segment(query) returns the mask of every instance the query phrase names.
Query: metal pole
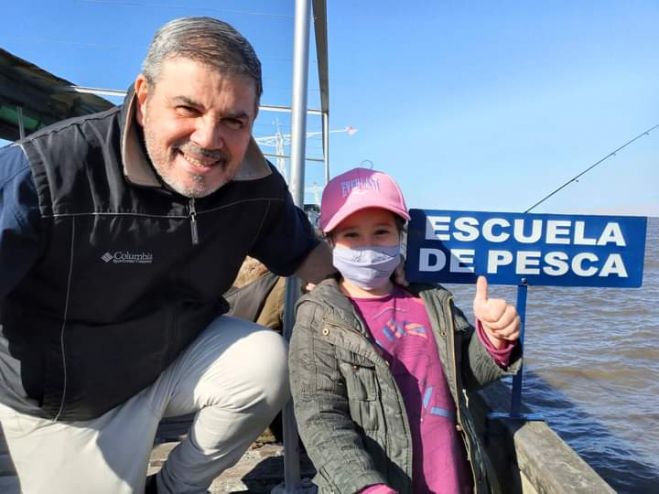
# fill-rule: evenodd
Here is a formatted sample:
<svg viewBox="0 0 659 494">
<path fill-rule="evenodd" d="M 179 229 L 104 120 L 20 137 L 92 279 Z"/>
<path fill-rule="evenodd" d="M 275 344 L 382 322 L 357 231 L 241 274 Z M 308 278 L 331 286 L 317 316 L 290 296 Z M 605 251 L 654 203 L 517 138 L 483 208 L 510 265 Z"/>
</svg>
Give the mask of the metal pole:
<svg viewBox="0 0 659 494">
<path fill-rule="evenodd" d="M 328 183 L 330 179 L 329 150 L 329 114 L 324 112 L 322 121 L 323 129 L 323 143 L 324 165 L 324 186 Z"/>
<path fill-rule="evenodd" d="M 282 412 L 283 443 L 284 455 L 284 493 L 295 492 L 301 482 L 300 465 L 299 438 L 291 399 L 284 406 Z M 294 309 L 300 290 L 300 285 L 299 281 L 296 277 L 292 276 L 286 279 L 286 291 L 284 317 L 284 336 L 288 342 L 290 339 L 294 323 Z"/>
<path fill-rule="evenodd" d="M 25 138 L 25 131 L 23 114 L 22 107 L 20 106 L 16 106 L 17 120 L 19 131 L 19 136 L 21 140 Z"/>
<path fill-rule="evenodd" d="M 291 143 L 291 163 L 289 187 L 295 204 L 301 208 L 304 204 L 304 174 L 306 131 L 309 34 L 310 16 L 311 7 L 310 0 L 296 0 L 295 7 L 295 26 L 293 72 Z M 290 399 L 282 411 L 284 450 L 284 484 L 286 492 L 294 492 L 300 483 L 299 439 L 291 401 Z M 286 285 L 286 304 L 284 314 L 284 335 L 289 340 L 294 324 L 294 308 L 299 292 L 299 280 L 294 277 L 288 277 Z"/>
<path fill-rule="evenodd" d="M 528 286 L 526 280 L 523 278 L 518 286 L 517 301 L 517 310 L 521 320 L 518 342 L 521 357 L 523 356 L 524 344 L 525 318 L 527 291 Z M 513 382 L 511 398 L 511 407 L 510 416 L 520 416 L 523 374 L 523 364 L 521 365 L 517 373 L 513 378 Z"/>
<path fill-rule="evenodd" d="M 310 0 L 296 0 L 295 19 L 295 34 L 294 45 L 291 132 L 291 179 L 289 185 L 295 204 L 302 207 L 304 198 L 304 171 L 306 136 L 306 126 L 308 67 L 309 35 L 310 13 Z"/>
<path fill-rule="evenodd" d="M 323 147 L 325 167 L 324 170 L 325 174 L 324 181 L 326 185 L 330 178 L 329 161 L 329 81 L 328 52 L 327 15 L 326 0 L 313 0 L 313 17 L 317 59 L 319 89 L 320 91 L 320 108 L 322 113 L 323 137 Z"/>
</svg>

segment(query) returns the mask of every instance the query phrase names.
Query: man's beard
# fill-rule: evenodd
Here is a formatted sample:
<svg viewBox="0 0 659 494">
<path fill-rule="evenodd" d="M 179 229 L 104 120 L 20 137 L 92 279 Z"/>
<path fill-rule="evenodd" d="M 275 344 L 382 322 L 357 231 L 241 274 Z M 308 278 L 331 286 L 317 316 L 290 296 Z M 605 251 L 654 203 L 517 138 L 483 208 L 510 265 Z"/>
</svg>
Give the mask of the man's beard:
<svg viewBox="0 0 659 494">
<path fill-rule="evenodd" d="M 186 197 L 193 198 L 202 198 L 214 193 L 227 183 L 225 179 L 209 187 L 207 177 L 202 174 L 188 174 L 189 179 L 184 181 L 176 178 L 173 164 L 178 154 L 182 153 L 182 158 L 189 153 L 193 156 L 199 156 L 212 159 L 217 162 L 212 167 L 226 168 L 230 158 L 222 151 L 204 149 L 187 140 L 174 144 L 169 152 L 165 146 L 161 146 L 148 125 L 145 121 L 144 134 L 147 153 L 154 170 L 162 182 L 176 192 Z M 164 152 L 159 150 L 164 148 Z"/>
</svg>

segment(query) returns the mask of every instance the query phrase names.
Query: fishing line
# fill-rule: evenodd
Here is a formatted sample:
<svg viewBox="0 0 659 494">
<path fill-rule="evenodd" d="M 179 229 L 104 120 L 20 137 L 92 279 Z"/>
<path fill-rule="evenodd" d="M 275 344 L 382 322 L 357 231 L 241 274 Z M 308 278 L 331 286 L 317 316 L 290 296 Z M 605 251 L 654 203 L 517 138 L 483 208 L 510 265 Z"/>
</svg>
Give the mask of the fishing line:
<svg viewBox="0 0 659 494">
<path fill-rule="evenodd" d="M 654 130 L 659 127 L 659 123 L 638 135 L 624 144 L 601 159 L 559 187 L 527 209 L 524 213 L 527 213 L 548 199 L 571 183 L 577 181 L 582 176 L 609 158 L 616 155 L 616 153 L 620 151 L 637 140 L 653 131 Z"/>
</svg>

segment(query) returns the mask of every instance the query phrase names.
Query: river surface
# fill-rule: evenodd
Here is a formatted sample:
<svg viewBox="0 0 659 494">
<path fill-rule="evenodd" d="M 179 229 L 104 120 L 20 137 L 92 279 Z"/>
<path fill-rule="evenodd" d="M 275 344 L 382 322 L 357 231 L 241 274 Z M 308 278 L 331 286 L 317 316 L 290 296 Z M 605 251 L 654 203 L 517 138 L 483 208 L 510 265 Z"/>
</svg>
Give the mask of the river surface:
<svg viewBox="0 0 659 494">
<path fill-rule="evenodd" d="M 523 403 L 542 415 L 549 425 L 619 493 L 659 493 L 659 218 L 649 218 L 642 287 L 637 289 L 550 287 L 529 287 L 527 298 Z M 467 313 L 471 313 L 474 287 L 464 285 L 446 285 L 454 292 L 457 304 Z M 490 295 L 516 300 L 516 287 L 490 286 Z"/>
</svg>

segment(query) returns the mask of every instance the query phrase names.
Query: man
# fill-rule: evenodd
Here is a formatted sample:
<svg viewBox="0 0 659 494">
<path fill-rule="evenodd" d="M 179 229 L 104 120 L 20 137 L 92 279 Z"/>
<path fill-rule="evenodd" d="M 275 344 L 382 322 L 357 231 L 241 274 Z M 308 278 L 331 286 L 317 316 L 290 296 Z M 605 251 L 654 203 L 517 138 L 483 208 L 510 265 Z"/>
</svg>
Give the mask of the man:
<svg viewBox="0 0 659 494">
<path fill-rule="evenodd" d="M 147 491 L 165 493 L 204 492 L 218 474 L 237 461 L 248 446 L 269 423 L 289 396 L 285 344 L 276 332 L 223 315 L 228 304 L 220 297 L 229 287 L 247 253 L 260 260 L 273 272 L 317 282 L 332 270 L 327 248 L 318 243 L 303 212 L 294 206 L 283 179 L 263 158 L 251 135 L 262 89 L 260 63 L 249 43 L 228 24 L 209 18 L 182 18 L 160 28 L 124 105 L 106 112 L 61 122 L 0 151 L 0 420 L 24 493 L 142 493 L 145 488 L 145 471 L 160 417 L 198 412 L 187 439 L 174 450 L 158 475 L 147 482 Z"/>
</svg>

